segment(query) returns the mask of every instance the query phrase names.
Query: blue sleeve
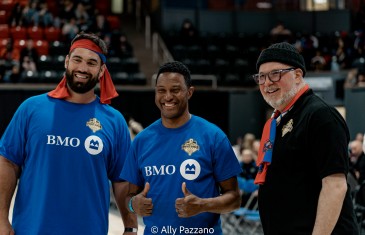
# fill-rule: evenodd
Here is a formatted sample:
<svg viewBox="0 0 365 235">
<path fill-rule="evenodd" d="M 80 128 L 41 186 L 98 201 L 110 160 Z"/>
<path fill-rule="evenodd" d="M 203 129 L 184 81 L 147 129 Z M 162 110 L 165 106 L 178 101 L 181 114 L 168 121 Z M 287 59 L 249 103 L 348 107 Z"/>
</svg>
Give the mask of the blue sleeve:
<svg viewBox="0 0 365 235">
<path fill-rule="evenodd" d="M 109 164 L 109 179 L 112 181 L 121 181 L 120 174 L 123 168 L 131 143 L 130 133 L 127 125 L 125 120 L 121 115 L 121 117 L 117 122 L 116 129 L 116 135 L 113 137 L 115 138 L 113 144 L 112 142 L 113 147 L 112 148 L 113 150 L 111 160 Z"/>
<path fill-rule="evenodd" d="M 236 176 L 242 172 L 240 165 L 236 156 L 234 153 L 232 146 L 230 142 L 226 136 L 224 136 L 221 140 L 221 141 L 216 142 L 213 159 L 214 167 L 214 172 L 216 180 L 216 181 L 220 182 L 228 179 L 232 177 Z"/>
<path fill-rule="evenodd" d="M 140 171 L 138 166 L 138 162 L 137 155 L 135 149 L 135 141 L 137 140 L 134 140 L 128 153 L 124 166 L 122 171 L 121 176 L 122 179 L 139 186 L 143 187 L 144 185 L 144 180 L 142 174 L 140 174 Z"/>
<path fill-rule="evenodd" d="M 9 160 L 20 166 L 24 164 L 26 153 L 26 134 L 28 119 L 28 115 L 26 107 L 27 100 L 17 109 L 12 119 L 6 129 L 0 141 L 0 154 Z"/>
</svg>

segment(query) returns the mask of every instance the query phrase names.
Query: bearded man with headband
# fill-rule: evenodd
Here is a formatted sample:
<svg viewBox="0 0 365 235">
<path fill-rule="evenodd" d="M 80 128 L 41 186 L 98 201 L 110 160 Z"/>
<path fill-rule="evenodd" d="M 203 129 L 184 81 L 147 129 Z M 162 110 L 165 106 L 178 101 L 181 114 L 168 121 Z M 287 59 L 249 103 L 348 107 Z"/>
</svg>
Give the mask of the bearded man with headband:
<svg viewBox="0 0 365 235">
<path fill-rule="evenodd" d="M 131 143 L 128 127 L 124 118 L 120 112 L 110 106 L 111 99 L 118 96 L 106 66 L 107 47 L 103 41 L 94 34 L 81 33 L 77 35 L 71 43 L 71 48 L 65 60 L 65 75 L 54 91 L 29 98 L 22 103 L 14 115 L 0 141 L 0 234 L 33 235 L 57 234 L 78 235 L 82 234 L 99 235 L 108 233 L 108 215 L 110 199 L 110 180 L 112 183 L 113 191 L 126 228 L 125 233 L 136 234 L 137 223 L 136 216 L 128 212 L 124 203 L 127 190 L 126 185 L 119 176 Z M 8 220 L 10 203 L 18 182 L 18 185 L 13 214 L 12 225 Z M 100 97 L 95 94 L 94 88 L 100 82 Z"/>
</svg>

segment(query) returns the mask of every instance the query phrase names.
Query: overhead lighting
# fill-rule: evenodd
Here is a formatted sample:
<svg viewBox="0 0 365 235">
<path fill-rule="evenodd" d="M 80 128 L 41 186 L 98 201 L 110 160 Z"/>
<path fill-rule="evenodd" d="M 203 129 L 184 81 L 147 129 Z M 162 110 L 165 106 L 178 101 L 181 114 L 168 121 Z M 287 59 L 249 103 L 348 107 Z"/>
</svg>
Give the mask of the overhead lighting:
<svg viewBox="0 0 365 235">
<path fill-rule="evenodd" d="M 272 4 L 268 2 L 259 2 L 256 4 L 257 8 L 262 9 L 268 9 L 272 8 Z"/>
</svg>

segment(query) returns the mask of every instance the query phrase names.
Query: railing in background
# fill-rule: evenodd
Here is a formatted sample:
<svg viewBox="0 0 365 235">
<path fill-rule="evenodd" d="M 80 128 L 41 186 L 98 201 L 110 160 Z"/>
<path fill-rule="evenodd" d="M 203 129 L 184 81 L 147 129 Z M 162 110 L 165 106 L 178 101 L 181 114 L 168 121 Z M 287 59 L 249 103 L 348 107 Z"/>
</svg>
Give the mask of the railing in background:
<svg viewBox="0 0 365 235">
<path fill-rule="evenodd" d="M 154 32 L 152 36 L 152 48 L 153 58 L 153 62 L 158 64 L 161 65 L 164 63 L 169 62 L 174 60 L 174 59 L 169 51 L 166 46 L 166 45 L 163 40 L 158 33 Z"/>
</svg>

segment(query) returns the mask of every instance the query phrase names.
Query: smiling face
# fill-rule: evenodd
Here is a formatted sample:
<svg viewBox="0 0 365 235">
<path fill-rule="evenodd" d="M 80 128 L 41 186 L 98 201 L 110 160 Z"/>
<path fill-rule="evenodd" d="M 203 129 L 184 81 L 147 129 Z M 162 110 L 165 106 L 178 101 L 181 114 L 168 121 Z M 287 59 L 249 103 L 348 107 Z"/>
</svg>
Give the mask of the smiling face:
<svg viewBox="0 0 365 235">
<path fill-rule="evenodd" d="M 304 85 L 303 78 L 302 79 L 303 74 L 300 68 L 289 72 L 282 73 L 280 81 L 274 82 L 270 81 L 266 76 L 265 84 L 259 85 L 261 93 L 265 101 L 271 106 L 275 109 L 282 111 L 289 103 L 293 99 L 295 95 Z M 268 62 L 261 65 L 259 69 L 259 73 L 263 73 L 265 74 L 274 70 L 285 69 L 291 67 L 285 64 L 280 63 L 276 62 Z"/>
<path fill-rule="evenodd" d="M 66 75 L 67 82 L 69 87 L 73 92 L 81 94 L 92 91 L 98 82 L 100 78 L 104 72 L 105 66 L 101 64 L 101 60 L 99 56 L 94 52 L 90 50 L 82 48 L 76 48 L 67 56 L 65 61 Z"/>
<path fill-rule="evenodd" d="M 188 101 L 191 97 L 194 90 L 193 86 L 188 88 L 184 80 L 184 76 L 178 73 L 172 72 L 164 72 L 159 75 L 157 81 L 155 91 L 155 102 L 157 106 L 161 112 L 161 116 L 164 126 L 171 128 L 174 128 L 182 125 L 189 120 L 190 116 L 188 108 Z"/>
</svg>

